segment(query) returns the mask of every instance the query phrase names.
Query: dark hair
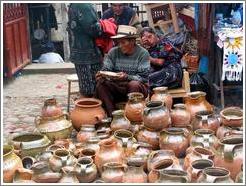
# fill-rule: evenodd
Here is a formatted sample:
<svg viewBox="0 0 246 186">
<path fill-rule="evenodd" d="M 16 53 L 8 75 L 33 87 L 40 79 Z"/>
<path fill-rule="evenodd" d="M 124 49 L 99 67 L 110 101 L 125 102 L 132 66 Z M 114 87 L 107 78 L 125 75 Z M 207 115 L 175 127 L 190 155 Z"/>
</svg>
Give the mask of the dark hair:
<svg viewBox="0 0 246 186">
<path fill-rule="evenodd" d="M 141 30 L 140 35 L 141 38 L 145 32 L 151 33 L 156 35 L 156 33 L 154 29 L 150 27 L 145 27 Z"/>
<path fill-rule="evenodd" d="M 51 52 L 55 51 L 55 48 L 54 43 L 50 42 L 47 42 L 44 47 L 46 53 L 47 52 Z"/>
</svg>

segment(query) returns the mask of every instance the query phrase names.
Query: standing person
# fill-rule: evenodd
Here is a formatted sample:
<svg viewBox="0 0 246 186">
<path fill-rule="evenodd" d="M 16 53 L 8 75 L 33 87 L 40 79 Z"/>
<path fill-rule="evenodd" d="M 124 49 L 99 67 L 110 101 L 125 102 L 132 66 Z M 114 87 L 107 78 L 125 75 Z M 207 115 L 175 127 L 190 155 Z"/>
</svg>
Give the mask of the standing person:
<svg viewBox="0 0 246 186">
<path fill-rule="evenodd" d="M 70 59 L 72 63 L 74 63 L 77 75 L 78 75 L 80 92 L 81 96 L 88 97 L 94 96 L 96 82 L 95 79 L 95 75 L 101 67 L 101 63 L 102 59 L 101 53 L 99 49 L 95 43 L 95 38 L 101 35 L 102 31 L 99 23 L 99 19 L 95 10 L 91 4 L 85 3 L 72 3 L 69 8 L 68 13 L 69 22 L 68 23 L 69 40 L 70 46 Z"/>
<path fill-rule="evenodd" d="M 119 44 L 118 46 L 111 49 L 105 59 L 103 65 L 102 70 L 97 73 L 96 77 L 97 81 L 96 92 L 96 96 L 102 101 L 108 116 L 112 116 L 112 113 L 115 109 L 115 103 L 127 100 L 127 94 L 133 92 L 141 92 L 146 98 L 148 95 L 148 78 L 150 65 L 149 60 L 149 54 L 147 50 L 140 46 L 136 44 L 137 30 L 135 27 L 123 25 L 119 25 L 116 37 L 115 35 L 110 38 L 116 39 Z M 103 76 L 102 71 L 106 71 L 116 72 L 118 77 L 114 79 L 108 79 Z"/>
<path fill-rule="evenodd" d="M 124 5 L 124 3 L 111 3 L 111 7 L 104 12 L 102 18 L 102 19 L 106 19 L 113 18 L 115 19 L 117 25 L 129 25 L 134 27 L 137 28 L 139 34 L 140 30 L 141 32 L 142 27 L 137 14 L 131 7 Z"/>
</svg>

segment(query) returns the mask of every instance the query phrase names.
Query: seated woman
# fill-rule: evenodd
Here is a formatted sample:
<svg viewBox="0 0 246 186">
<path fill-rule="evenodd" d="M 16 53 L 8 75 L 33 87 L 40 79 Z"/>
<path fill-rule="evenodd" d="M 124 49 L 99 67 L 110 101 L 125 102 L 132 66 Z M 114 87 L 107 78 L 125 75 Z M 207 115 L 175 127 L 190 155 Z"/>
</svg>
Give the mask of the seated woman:
<svg viewBox="0 0 246 186">
<path fill-rule="evenodd" d="M 174 47 L 172 43 L 166 38 L 161 38 L 157 35 L 153 29 L 149 27 L 144 27 L 140 34 L 142 46 L 147 49 L 150 55 L 151 71 L 150 70 L 149 81 L 149 85 L 151 89 L 155 88 L 156 87 L 165 86 L 169 88 L 174 88 L 178 87 L 182 85 L 182 76 L 183 76 L 181 63 L 182 53 Z"/>
</svg>

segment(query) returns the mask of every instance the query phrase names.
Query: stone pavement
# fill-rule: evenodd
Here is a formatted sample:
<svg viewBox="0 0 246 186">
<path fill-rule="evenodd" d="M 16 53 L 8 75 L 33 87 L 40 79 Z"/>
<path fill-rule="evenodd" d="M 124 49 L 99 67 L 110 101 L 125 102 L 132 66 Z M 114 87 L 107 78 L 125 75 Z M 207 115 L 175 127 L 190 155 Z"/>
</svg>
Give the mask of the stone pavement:
<svg viewBox="0 0 246 186">
<path fill-rule="evenodd" d="M 21 75 L 16 78 L 10 82 L 3 84 L 3 117 L 3 142 L 6 143 L 11 134 L 23 131 L 31 131 L 31 132 L 35 130 L 35 123 L 34 121 L 36 116 L 40 115 L 43 104 L 46 99 L 54 97 L 63 109 L 65 112 L 67 107 L 67 82 L 66 77 L 70 74 L 56 74 L 33 74 Z M 73 90 L 78 90 L 78 86 L 75 82 L 73 85 Z M 71 100 L 71 107 L 73 107 L 73 103 Z"/>
</svg>

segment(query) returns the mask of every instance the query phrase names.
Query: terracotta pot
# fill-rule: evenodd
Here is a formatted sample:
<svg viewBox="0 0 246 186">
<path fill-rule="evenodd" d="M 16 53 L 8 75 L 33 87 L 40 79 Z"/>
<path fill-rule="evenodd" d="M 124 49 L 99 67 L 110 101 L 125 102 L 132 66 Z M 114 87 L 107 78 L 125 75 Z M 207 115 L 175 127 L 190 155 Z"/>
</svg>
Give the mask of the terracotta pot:
<svg viewBox="0 0 246 186">
<path fill-rule="evenodd" d="M 101 105 L 102 105 L 102 102 L 100 100 L 93 98 L 82 98 L 75 101 L 75 106 L 74 110 L 71 111 L 70 116 L 74 127 L 78 132 L 82 125 L 94 125 L 98 123 L 104 118 L 106 117 L 105 111 L 104 110 Z"/>
<path fill-rule="evenodd" d="M 200 112 L 196 112 L 195 117 L 192 122 L 192 125 L 194 130 L 201 129 L 208 129 L 213 130 L 216 134 L 218 127 L 219 129 L 220 123 L 218 119 L 213 113 L 214 112 L 208 111 L 198 111 Z"/>
<path fill-rule="evenodd" d="M 159 150 L 157 151 L 152 151 L 149 155 L 147 162 L 147 165 L 148 171 L 151 171 L 156 164 L 161 161 L 165 159 L 172 159 L 175 166 L 179 166 L 179 160 L 175 155 L 175 153 L 171 150 Z"/>
<path fill-rule="evenodd" d="M 166 107 L 170 110 L 172 107 L 173 101 L 172 97 L 168 92 L 168 87 L 157 87 L 153 89 L 154 93 L 151 97 L 151 101 L 162 101 Z"/>
<path fill-rule="evenodd" d="M 38 129 L 40 133 L 44 134 L 52 141 L 59 139 L 63 139 L 67 138 L 71 135 L 72 129 L 73 128 L 72 125 L 71 121 L 68 116 L 67 114 L 62 114 L 62 115 L 50 117 L 42 118 L 38 116 L 35 119 L 36 128 Z"/>
<path fill-rule="evenodd" d="M 143 110 L 145 106 L 144 95 L 141 93 L 137 92 L 133 92 L 128 94 L 128 102 L 126 103 L 125 110 L 125 114 L 128 119 L 132 122 L 142 122 L 143 120 Z"/>
<path fill-rule="evenodd" d="M 235 127 L 241 127 L 243 123 L 243 110 L 241 108 L 237 107 L 230 107 L 223 109 L 220 113 L 221 121 L 224 126 Z"/>
<path fill-rule="evenodd" d="M 111 129 L 113 132 L 117 130 L 122 129 L 129 130 L 131 127 L 130 121 L 126 118 L 124 110 L 117 110 L 112 112 L 113 118 L 111 124 Z"/>
<path fill-rule="evenodd" d="M 121 163 L 115 162 L 108 162 L 110 163 L 105 163 L 102 167 L 102 172 L 101 177 L 104 182 L 109 183 L 122 183 L 123 179 L 123 176 L 126 170 L 126 165 Z"/>
<path fill-rule="evenodd" d="M 219 146 L 217 150 L 217 154 L 214 159 L 214 163 L 216 165 L 214 166 L 223 167 L 230 171 L 230 176 L 234 181 L 237 175 L 240 171 L 241 169 L 241 165 L 243 162 L 243 157 L 244 159 L 243 152 L 243 136 L 228 136 L 223 138 L 219 141 Z"/>
<path fill-rule="evenodd" d="M 56 99 L 55 98 L 51 98 L 46 100 L 45 100 L 44 104 L 42 108 L 41 115 L 41 117 L 52 117 L 56 116 L 55 117 L 63 115 L 63 112 L 61 108 L 57 103 Z"/>
<path fill-rule="evenodd" d="M 121 164 L 123 163 L 124 153 L 123 149 L 119 147 L 116 140 L 112 138 L 111 139 L 109 138 L 110 139 L 101 140 L 99 144 L 100 146 L 99 152 L 98 150 L 96 153 L 95 160 L 95 164 L 96 164 L 98 169 L 101 174 L 102 171 L 102 166 L 106 163 L 112 162 L 116 162 Z"/>
<path fill-rule="evenodd" d="M 230 172 L 226 169 L 219 167 L 208 167 L 203 170 L 202 173 L 197 180 L 198 183 L 233 183 L 233 181 L 230 177 Z"/>
<path fill-rule="evenodd" d="M 237 175 L 235 181 L 235 183 L 243 183 L 243 163 L 241 166 L 241 170 Z"/>
<path fill-rule="evenodd" d="M 90 137 L 86 143 L 86 146 L 84 147 L 95 150 L 97 153 L 99 151 L 100 147 L 99 145 L 100 139 L 99 137 Z"/>
<path fill-rule="evenodd" d="M 76 149 L 76 147 L 71 138 L 66 138 L 68 139 L 59 139 L 54 141 L 54 144 L 57 145 L 61 146 L 62 148 L 62 146 L 66 148 L 65 149 L 69 150 L 69 151 L 72 155 L 73 153 Z"/>
<path fill-rule="evenodd" d="M 144 107 L 143 118 L 144 126 L 154 130 L 159 131 L 163 129 L 168 127 L 171 121 L 168 109 L 165 107 L 161 101 L 151 101 L 147 103 L 145 109 Z"/>
<path fill-rule="evenodd" d="M 13 180 L 13 183 L 23 183 L 32 182 L 30 183 L 35 182 L 31 180 L 33 173 L 33 171 L 28 169 L 22 168 L 18 168 L 15 172 Z"/>
<path fill-rule="evenodd" d="M 22 158 L 22 163 L 24 168 L 26 169 L 30 169 L 32 165 L 36 162 L 36 159 L 30 156 L 26 156 Z"/>
<path fill-rule="evenodd" d="M 3 150 L 3 182 L 8 183 L 9 183 L 13 182 L 13 178 L 16 170 L 19 168 L 23 168 L 22 162 L 20 158 L 14 153 L 14 149 L 13 146 L 8 145 L 4 145 Z"/>
<path fill-rule="evenodd" d="M 62 176 L 58 183 L 79 183 L 79 181 L 76 176 L 76 172 L 74 171 L 74 167 L 70 166 L 66 166 L 62 168 Z"/>
<path fill-rule="evenodd" d="M 196 183 L 198 178 L 198 177 L 202 171 L 203 170 L 208 167 L 213 167 L 213 161 L 212 161 L 208 159 L 199 159 L 197 160 L 196 160 L 192 162 L 190 167 L 187 170 L 188 175 L 192 183 Z"/>
<path fill-rule="evenodd" d="M 83 157 L 79 158 L 77 163 L 75 167 L 76 173 L 77 179 L 78 177 L 79 182 L 84 183 L 88 183 L 92 182 L 96 179 L 97 175 L 97 168 L 95 164 L 93 163 L 93 159 L 89 157 Z"/>
<path fill-rule="evenodd" d="M 38 154 L 43 151 L 49 146 L 51 142 L 45 135 L 32 133 L 21 133 L 13 136 L 10 142 L 19 153 L 21 157 L 30 156 L 34 157 Z"/>
<path fill-rule="evenodd" d="M 213 160 L 215 156 L 213 152 L 212 150 L 211 152 L 211 150 L 200 147 L 195 147 L 193 148 L 192 148 L 191 152 L 186 155 L 184 159 L 183 168 L 185 170 L 186 170 L 190 167 L 192 162 L 199 159 L 208 159 Z"/>
<path fill-rule="evenodd" d="M 148 177 L 148 181 L 151 183 L 155 183 L 158 179 L 160 175 L 160 171 L 161 172 L 166 169 L 170 169 L 174 167 L 173 160 L 171 159 L 165 159 L 163 160 L 162 160 L 158 162 L 153 166 L 151 171 L 149 172 Z"/>
<path fill-rule="evenodd" d="M 147 144 L 151 145 L 152 150 L 156 150 L 159 149 L 159 132 L 157 132 L 154 130 L 144 126 L 142 129 L 141 128 L 137 135 L 137 140 L 140 142 L 149 143 Z"/>
<path fill-rule="evenodd" d="M 185 104 L 175 104 L 173 109 L 170 114 L 172 123 L 172 126 L 176 127 L 183 126 L 181 127 L 185 126 L 190 125 L 191 121 L 191 117 L 189 112 L 186 108 Z"/>
<path fill-rule="evenodd" d="M 176 156 L 179 157 L 184 157 L 186 150 L 189 146 L 189 134 L 188 130 L 179 128 L 169 128 L 160 132 L 159 145 L 160 143 L 160 149 L 169 150 L 173 150 Z"/>
<path fill-rule="evenodd" d="M 77 141 L 79 142 L 86 143 L 89 138 L 91 137 L 95 137 L 96 135 L 96 133 L 95 126 L 91 125 L 82 125 L 80 130 L 77 135 Z"/>
<path fill-rule="evenodd" d="M 76 162 L 76 161 L 75 157 L 71 155 L 69 151 L 65 149 L 59 149 L 55 151 L 53 155 L 49 160 L 49 165 L 51 170 L 55 172 L 59 172 L 62 168 L 62 167 L 69 166 L 73 166 Z"/>
<path fill-rule="evenodd" d="M 188 176 L 186 172 L 178 169 L 168 169 L 166 170 L 162 170 L 164 171 L 160 172 L 160 175 L 157 181 L 155 182 L 160 183 L 189 183 L 190 181 Z"/>
<path fill-rule="evenodd" d="M 187 93 L 187 97 L 184 98 L 185 103 L 186 107 L 186 109 L 190 112 L 191 116 L 191 120 L 193 120 L 195 117 L 196 112 L 203 111 L 213 111 L 213 109 L 212 105 L 209 104 L 205 98 L 206 94 L 205 92 L 199 91 L 194 91 L 196 92 Z"/>
<path fill-rule="evenodd" d="M 214 135 L 214 131 L 213 131 L 209 129 L 197 129 L 194 133 L 194 134 L 191 138 L 190 142 L 190 146 L 194 147 L 199 146 L 205 148 L 212 149 L 210 150 L 215 150 L 218 146 L 218 140 L 216 136 Z"/>
<path fill-rule="evenodd" d="M 35 163 L 34 163 L 31 169 L 32 169 L 33 173 L 32 178 L 32 180 L 38 183 L 56 183 L 61 179 L 62 175 L 61 173 L 57 172 L 52 172 L 49 168 L 48 162 L 44 161 L 40 161 Z"/>
<path fill-rule="evenodd" d="M 223 125 L 219 127 L 216 134 L 217 138 L 220 139 L 224 138 L 225 136 L 236 135 L 243 135 L 243 127 L 231 127 L 223 126 Z"/>
</svg>

